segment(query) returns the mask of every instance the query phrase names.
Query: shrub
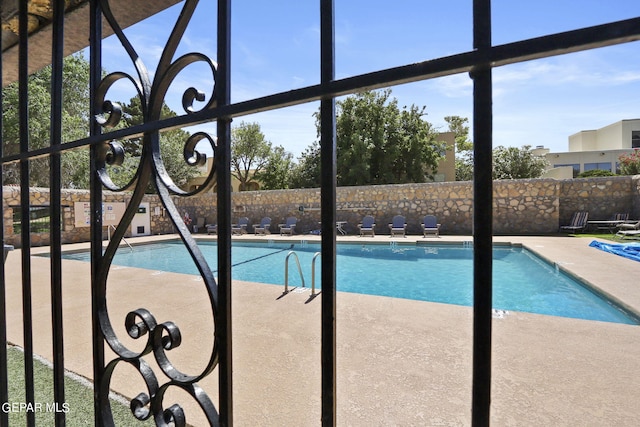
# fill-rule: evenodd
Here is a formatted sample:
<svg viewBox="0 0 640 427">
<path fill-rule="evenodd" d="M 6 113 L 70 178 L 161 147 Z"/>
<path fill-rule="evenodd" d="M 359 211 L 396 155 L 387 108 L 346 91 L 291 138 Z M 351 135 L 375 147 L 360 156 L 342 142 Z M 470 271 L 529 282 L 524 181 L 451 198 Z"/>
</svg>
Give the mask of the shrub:
<svg viewBox="0 0 640 427">
<path fill-rule="evenodd" d="M 625 175 L 636 175 L 640 174 L 640 149 L 634 149 L 633 153 L 619 155 L 620 170 L 620 174 Z"/>
<path fill-rule="evenodd" d="M 611 171 L 596 169 L 593 170 L 585 171 L 577 175 L 579 176 L 576 176 L 580 178 L 593 177 L 613 176 L 617 175 Z"/>
</svg>

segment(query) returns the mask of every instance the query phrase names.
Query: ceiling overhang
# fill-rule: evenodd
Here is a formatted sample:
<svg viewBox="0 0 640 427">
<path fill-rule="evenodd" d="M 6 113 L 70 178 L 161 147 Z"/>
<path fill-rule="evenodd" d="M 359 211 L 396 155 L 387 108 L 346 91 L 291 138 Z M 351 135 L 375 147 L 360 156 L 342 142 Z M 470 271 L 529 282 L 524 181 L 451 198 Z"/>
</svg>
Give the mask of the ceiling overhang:
<svg viewBox="0 0 640 427">
<path fill-rule="evenodd" d="M 52 0 L 28 0 L 29 29 L 28 64 L 30 74 L 51 63 L 52 47 L 51 43 L 52 37 Z M 2 36 L 2 82 L 3 86 L 18 79 L 18 59 L 19 55 L 18 42 L 18 0 L 0 0 L 0 9 Z M 89 0 L 66 0 L 65 24 L 64 31 L 65 38 L 64 47 L 65 56 L 78 52 L 88 46 L 90 17 L 89 12 Z M 110 7 L 117 21 L 123 29 L 147 18 L 181 1 L 177 0 L 109 0 Z M 103 37 L 107 37 L 113 33 L 110 26 L 103 19 Z"/>
</svg>

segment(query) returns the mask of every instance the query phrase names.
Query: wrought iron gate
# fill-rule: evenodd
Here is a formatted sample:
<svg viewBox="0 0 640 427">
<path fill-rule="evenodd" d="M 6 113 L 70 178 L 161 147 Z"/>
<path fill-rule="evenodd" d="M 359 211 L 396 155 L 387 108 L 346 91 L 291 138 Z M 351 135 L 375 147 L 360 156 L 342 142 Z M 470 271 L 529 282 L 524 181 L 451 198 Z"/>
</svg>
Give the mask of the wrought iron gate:
<svg viewBox="0 0 640 427">
<path fill-rule="evenodd" d="M 159 426 L 171 422 L 182 426 L 185 415 L 179 405 L 165 408 L 164 393 L 174 386 L 187 392 L 199 403 L 212 425 L 233 425 L 231 318 L 231 244 L 230 123 L 233 117 L 320 100 L 321 163 L 322 279 L 322 425 L 336 425 L 336 281 L 335 264 L 336 176 L 335 97 L 360 91 L 461 73 L 469 73 L 474 83 L 473 131 L 475 167 L 474 184 L 474 313 L 472 424 L 489 425 L 491 372 L 492 218 L 492 69 L 509 64 L 632 41 L 640 39 L 640 17 L 627 20 L 496 46 L 491 43 L 491 0 L 473 0 L 473 51 L 336 80 L 335 75 L 334 34 L 334 0 L 318 1 L 321 27 L 321 83 L 234 104 L 230 102 L 231 0 L 217 1 L 217 62 L 195 52 L 175 59 L 174 53 L 198 1 L 184 0 L 183 8 L 152 79 L 131 45 L 111 12 L 109 0 L 90 0 L 91 117 L 95 117 L 89 137 L 61 145 L 62 68 L 65 0 L 52 1 L 53 16 L 51 145 L 38 151 L 29 148 L 27 75 L 29 69 L 28 2 L 19 2 L 18 24 L 20 101 L 20 153 L 1 155 L 2 165 L 19 163 L 22 200 L 21 258 L 24 324 L 26 402 L 34 402 L 31 288 L 31 262 L 29 216 L 29 164 L 35 158 L 49 156 L 51 167 L 51 207 L 60 207 L 60 155 L 64 150 L 89 149 L 91 154 L 91 209 L 93 360 L 95 384 L 95 425 L 113 425 L 107 396 L 113 369 L 122 362 L 137 369 L 149 389 L 131 402 L 137 417 L 153 417 Z M 106 304 L 106 283 L 113 257 L 149 182 L 154 184 L 165 207 L 202 276 L 214 315 L 215 345 L 204 370 L 193 375 L 182 374 L 166 355 L 180 343 L 180 330 L 171 322 L 158 323 L 150 312 L 142 308 L 131 312 L 124 318 L 130 337 L 146 340 L 143 351 L 129 350 L 115 333 Z M 199 165 L 202 156 L 195 150 L 196 143 L 207 140 L 215 152 L 215 166 L 201 192 L 217 181 L 218 225 L 218 283 L 170 197 L 193 195 L 178 188 L 165 171 L 159 148 L 159 130 L 210 121 L 217 122 L 217 139 L 198 132 L 185 141 L 185 162 Z M 131 201 L 107 248 L 102 252 L 102 188 L 123 191 L 110 180 L 106 166 L 122 161 L 125 149 L 114 140 L 141 135 L 144 143 Z M 61 282 L 61 251 L 60 208 L 51 210 L 51 275 L 55 400 L 61 404 L 65 401 Z M 194 62 L 206 63 L 215 79 L 215 89 L 204 107 L 196 109 L 193 101 L 204 99 L 204 94 L 194 87 L 183 95 L 184 115 L 163 120 L 159 113 L 168 87 L 181 69 Z M 118 105 L 105 98 L 108 88 L 123 78 L 135 83 L 143 107 L 144 123 L 128 129 L 112 130 L 122 114 Z M 118 71 L 103 77 L 101 45 L 103 17 L 116 34 L 136 67 L 136 77 Z M 0 401 L 7 402 L 5 266 L 0 263 Z M 217 369 L 219 380 L 219 402 L 213 403 L 197 383 Z M 146 361 L 153 357 L 163 372 L 154 372 Z M 105 342 L 117 355 L 110 361 L 105 356 Z M 65 414 L 57 413 L 56 425 L 65 425 Z M 0 425 L 8 424 L 7 412 L 0 412 Z M 28 418 L 29 425 L 36 424 L 32 414 Z M 3 226 L 0 239 L 4 241 Z"/>
</svg>

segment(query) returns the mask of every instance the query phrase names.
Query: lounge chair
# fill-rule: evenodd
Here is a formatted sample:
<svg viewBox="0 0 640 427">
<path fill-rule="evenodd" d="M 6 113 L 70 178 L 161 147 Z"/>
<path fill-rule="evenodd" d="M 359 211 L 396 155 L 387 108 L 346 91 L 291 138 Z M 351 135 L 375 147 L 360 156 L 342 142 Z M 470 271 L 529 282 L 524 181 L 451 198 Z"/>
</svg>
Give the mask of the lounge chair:
<svg viewBox="0 0 640 427">
<path fill-rule="evenodd" d="M 280 234 L 281 235 L 287 234 L 292 235 L 294 232 L 295 226 L 297 222 L 297 218 L 295 217 L 290 217 L 286 219 L 286 223 L 284 224 L 279 224 Z"/>
<path fill-rule="evenodd" d="M 390 232 L 390 237 L 393 237 L 395 235 L 401 235 L 402 237 L 406 237 L 406 227 L 407 225 L 405 221 L 405 217 L 401 215 L 397 215 L 392 218 L 392 223 L 389 224 Z"/>
<path fill-rule="evenodd" d="M 421 225 L 423 230 L 423 237 L 427 237 L 428 234 L 433 234 L 437 237 L 439 237 L 439 229 L 441 225 L 437 223 L 437 218 L 433 215 L 426 215 L 423 219 L 423 221 Z"/>
<path fill-rule="evenodd" d="M 217 234 L 217 224 L 206 224 L 207 235 L 208 234 Z"/>
<path fill-rule="evenodd" d="M 366 234 L 370 234 L 373 238 L 375 235 L 375 230 L 374 232 L 375 224 L 375 220 L 373 216 L 369 215 L 368 215 L 363 218 L 361 223 L 357 225 L 360 231 L 360 236 L 364 236 Z"/>
<path fill-rule="evenodd" d="M 237 224 L 232 224 L 231 227 L 232 234 L 238 235 L 242 235 L 247 233 L 247 228 L 249 224 L 249 219 L 246 217 L 240 217 Z"/>
<path fill-rule="evenodd" d="M 627 213 L 615 213 L 612 219 L 615 221 L 627 221 L 629 218 L 629 214 Z"/>
<path fill-rule="evenodd" d="M 560 227 L 560 231 L 564 231 L 571 232 L 575 233 L 580 231 L 584 231 L 587 225 L 588 221 L 588 211 L 578 211 L 574 213 L 574 214 L 569 225 L 565 225 Z"/>
<path fill-rule="evenodd" d="M 629 231 L 640 230 L 640 221 L 639 221 L 635 223 L 622 223 L 617 225 L 618 229 L 624 231 L 624 230 Z"/>
<path fill-rule="evenodd" d="M 618 229 L 617 233 L 614 236 L 619 237 L 622 239 L 629 238 L 640 238 L 640 220 L 635 223 L 623 223 L 617 225 Z"/>
<path fill-rule="evenodd" d="M 263 217 L 261 221 L 259 226 L 255 226 L 254 229 L 255 235 L 265 235 L 270 234 L 271 217 Z"/>
<path fill-rule="evenodd" d="M 623 240 L 626 238 L 636 238 L 640 239 L 640 230 L 620 230 L 616 233 L 615 237 L 619 237 Z"/>
</svg>

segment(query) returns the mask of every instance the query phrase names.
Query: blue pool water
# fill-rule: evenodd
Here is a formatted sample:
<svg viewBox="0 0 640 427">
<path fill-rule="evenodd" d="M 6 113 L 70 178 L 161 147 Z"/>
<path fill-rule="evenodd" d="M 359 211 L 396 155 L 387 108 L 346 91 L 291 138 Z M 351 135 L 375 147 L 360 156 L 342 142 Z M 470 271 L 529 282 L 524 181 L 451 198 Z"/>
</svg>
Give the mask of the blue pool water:
<svg viewBox="0 0 640 427">
<path fill-rule="evenodd" d="M 454 245 L 439 246 L 407 245 L 339 244 L 337 248 L 337 287 L 339 291 L 471 306 L 473 302 L 473 248 Z M 525 249 L 508 246 L 495 246 L 493 254 L 494 293 L 493 306 L 497 309 L 630 324 L 637 324 L 639 320 L 553 267 Z M 233 279 L 273 284 L 284 284 L 284 269 L 285 259 L 290 250 L 294 250 L 300 260 L 307 287 L 311 287 L 311 267 L 313 255 L 320 250 L 319 244 L 265 242 L 253 243 L 233 243 L 232 250 Z M 134 246 L 133 252 L 127 248 L 119 249 L 114 259 L 113 265 L 127 266 L 190 274 L 199 274 L 181 241 Z M 217 268 L 216 242 L 199 242 L 200 247 L 214 272 Z M 301 282 L 294 259 L 290 258 L 289 263 L 289 286 L 300 286 Z M 64 258 L 88 260 L 88 253 L 65 254 Z M 316 287 L 320 289 L 320 256 L 316 262 Z"/>
</svg>

